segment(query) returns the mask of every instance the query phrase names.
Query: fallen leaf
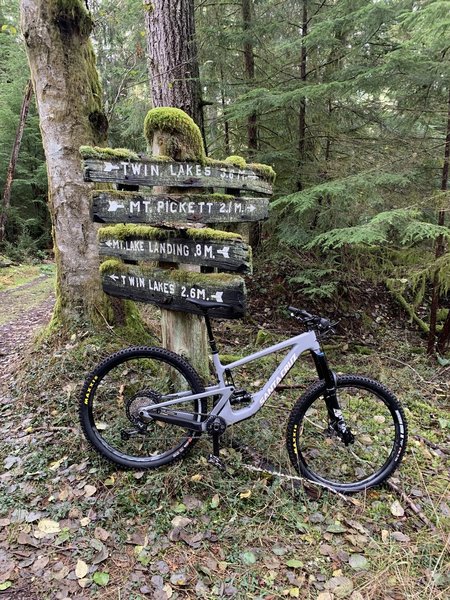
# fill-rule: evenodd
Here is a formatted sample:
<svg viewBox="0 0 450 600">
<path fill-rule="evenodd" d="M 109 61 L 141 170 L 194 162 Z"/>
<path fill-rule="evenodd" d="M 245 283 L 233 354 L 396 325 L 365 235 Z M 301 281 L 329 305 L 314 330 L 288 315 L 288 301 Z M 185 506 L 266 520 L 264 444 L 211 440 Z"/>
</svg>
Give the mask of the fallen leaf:
<svg viewBox="0 0 450 600">
<path fill-rule="evenodd" d="M 334 594 L 336 598 L 344 598 L 348 596 L 352 593 L 353 589 L 353 584 L 352 580 L 347 577 L 340 576 L 338 577 L 333 577 L 326 583 L 326 587 Z"/>
<path fill-rule="evenodd" d="M 192 523 L 192 519 L 185 517 L 180 516 L 176 516 L 172 519 L 171 523 L 173 527 L 178 528 L 183 528 Z"/>
<path fill-rule="evenodd" d="M 109 537 L 110 536 L 109 532 L 104 529 L 101 527 L 96 527 L 94 531 L 94 535 L 96 539 L 98 539 L 102 541 L 106 541 Z"/>
<path fill-rule="evenodd" d="M 184 586 L 187 584 L 187 580 L 186 576 L 184 572 L 176 572 L 178 573 L 173 573 L 170 578 L 170 583 L 174 585 L 180 586 Z"/>
<path fill-rule="evenodd" d="M 103 546 L 92 559 L 92 563 L 96 565 L 104 561 L 108 558 L 109 554 L 108 549 L 104 546 Z"/>
<path fill-rule="evenodd" d="M 89 570 L 88 566 L 83 560 L 79 559 L 76 564 L 75 573 L 78 579 L 84 579 L 87 574 Z"/>
<path fill-rule="evenodd" d="M 220 502 L 220 498 L 218 494 L 215 494 L 212 498 L 210 504 L 211 508 L 213 508 L 213 509 L 218 507 Z"/>
<path fill-rule="evenodd" d="M 349 564 L 353 570 L 358 571 L 368 570 L 369 568 L 369 563 L 367 559 L 362 555 L 357 553 L 353 554 L 349 557 Z"/>
<path fill-rule="evenodd" d="M 332 533 L 345 533 L 348 529 L 340 523 L 338 522 L 337 522 L 330 525 L 326 528 L 326 531 Z"/>
<path fill-rule="evenodd" d="M 295 568 L 299 568 L 303 566 L 303 562 L 297 559 L 291 559 L 285 562 L 288 567 Z"/>
<path fill-rule="evenodd" d="M 240 498 L 243 499 L 250 498 L 252 494 L 252 491 L 250 490 L 246 490 L 245 492 L 241 492 L 240 494 Z"/>
<path fill-rule="evenodd" d="M 84 486 L 85 497 L 89 497 L 93 496 L 96 493 L 97 489 L 96 487 L 88 484 Z"/>
<path fill-rule="evenodd" d="M 198 482 L 202 480 L 203 476 L 200 474 L 196 474 L 191 477 L 191 481 L 196 482 Z"/>
<path fill-rule="evenodd" d="M 399 542 L 404 542 L 406 543 L 410 541 L 410 537 L 407 535 L 399 531 L 398 531 L 391 533 L 391 537 L 395 540 Z"/>
<path fill-rule="evenodd" d="M 95 572 L 93 576 L 93 580 L 96 584 L 101 586 L 105 586 L 108 584 L 110 577 L 108 573 L 104 572 Z"/>
<path fill-rule="evenodd" d="M 256 557 L 254 553 L 250 551 L 247 551 L 241 554 L 244 564 L 249 565 L 256 563 Z"/>
<path fill-rule="evenodd" d="M 49 534 L 58 533 L 61 531 L 59 523 L 53 520 L 49 519 L 42 519 L 38 522 L 38 526 L 37 526 L 39 531 L 45 534 Z"/>
<path fill-rule="evenodd" d="M 0 584 L 0 591 L 3 591 L 11 587 L 12 586 L 12 582 L 8 580 L 1 583 Z"/>
<path fill-rule="evenodd" d="M 392 504 L 390 508 L 391 513 L 395 516 L 401 517 L 404 516 L 405 511 L 398 500 L 397 500 L 392 503 Z"/>
</svg>

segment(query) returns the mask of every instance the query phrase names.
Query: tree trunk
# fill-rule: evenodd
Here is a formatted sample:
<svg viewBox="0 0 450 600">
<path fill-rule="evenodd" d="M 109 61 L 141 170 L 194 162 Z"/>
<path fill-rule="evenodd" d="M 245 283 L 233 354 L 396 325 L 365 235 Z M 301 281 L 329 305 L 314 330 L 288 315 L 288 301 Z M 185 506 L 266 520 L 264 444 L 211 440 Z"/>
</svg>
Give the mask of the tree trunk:
<svg viewBox="0 0 450 600">
<path fill-rule="evenodd" d="M 195 34 L 194 7 L 194 0 L 145 0 L 148 41 L 148 50 L 150 70 L 150 79 L 153 107 L 171 106 L 183 109 L 204 132 L 203 112 L 197 50 Z"/>
<path fill-rule="evenodd" d="M 7 218 L 7 214 L 10 206 L 11 190 L 15 172 L 15 169 L 19 153 L 26 120 L 28 113 L 33 90 L 31 80 L 29 80 L 26 86 L 21 108 L 18 125 L 8 168 L 6 178 L 2 202 L 2 209 L 0 215 L 0 242 L 4 241 Z"/>
<path fill-rule="evenodd" d="M 106 305 L 100 282 L 96 230 L 90 215 L 90 185 L 84 183 L 79 150 L 80 145 L 98 145 L 105 141 L 107 130 L 107 121 L 101 107 L 101 89 L 95 65 L 95 57 L 89 38 L 93 22 L 82 0 L 21 0 L 21 22 L 39 114 L 42 137 L 48 170 L 50 212 L 52 221 L 57 274 L 57 297 L 53 325 L 69 327 L 83 321 L 98 323 Z"/>
<path fill-rule="evenodd" d="M 252 0 L 242 0 L 243 29 L 244 33 L 244 56 L 245 76 L 248 83 L 253 84 L 255 77 L 255 64 L 252 33 Z M 253 158 L 258 148 L 258 139 L 257 116 L 255 111 L 247 118 L 247 142 L 250 158 Z"/>
<path fill-rule="evenodd" d="M 224 146 L 226 155 L 229 156 L 231 155 L 230 134 L 229 124 L 228 120 L 226 116 L 226 102 L 224 89 L 225 81 L 222 64 L 220 67 L 220 86 L 221 100 L 222 114 L 224 121 Z"/>
<path fill-rule="evenodd" d="M 150 80 L 153 106 L 157 108 L 170 107 L 181 109 L 192 118 L 201 131 L 204 143 L 204 129 L 197 50 L 195 37 L 194 4 L 193 0 L 144 0 L 147 8 L 148 48 L 150 59 Z M 163 346 L 188 358 L 197 370 L 207 377 L 208 370 L 208 347 L 204 320 L 196 315 L 173 311 L 161 310 L 161 323 Z M 176 140 L 177 133 L 175 123 L 171 134 L 156 131 L 152 141 L 152 153 L 163 154 L 176 158 L 179 150 Z M 199 266 L 179 265 L 180 270 L 200 270 Z"/>
<path fill-rule="evenodd" d="M 297 190 L 300 191 L 304 188 L 304 183 L 301 175 L 303 164 L 305 160 L 306 138 L 306 98 L 301 98 L 300 103 L 298 117 L 298 164 L 299 176 L 297 182 Z M 301 35 L 302 41 L 300 59 L 300 78 L 302 82 L 305 82 L 307 77 L 307 51 L 304 39 L 308 33 L 308 21 L 307 0 L 303 0 L 302 9 L 302 28 Z"/>
<path fill-rule="evenodd" d="M 449 90 L 448 104 L 446 137 L 444 151 L 444 161 L 442 170 L 441 191 L 447 191 L 448 185 L 450 162 L 450 92 Z M 443 354 L 450 340 L 450 310 L 438 339 L 437 344 L 437 349 L 439 353 Z M 430 335 L 428 349 L 429 354 L 433 351 L 430 347 L 434 342 L 436 330 L 437 311 L 438 307 L 437 304 L 435 310 L 430 316 Z M 436 258 L 438 258 L 438 251 L 440 252 L 439 256 L 443 254 L 445 250 L 444 244 L 444 240 L 440 239 L 436 246 Z M 435 293 L 439 299 L 439 288 L 437 278 L 434 282 L 433 291 L 433 301 Z M 445 225 L 445 211 L 441 210 L 439 214 L 439 224 Z M 433 338 L 431 342 L 431 321 L 433 319 Z"/>
</svg>

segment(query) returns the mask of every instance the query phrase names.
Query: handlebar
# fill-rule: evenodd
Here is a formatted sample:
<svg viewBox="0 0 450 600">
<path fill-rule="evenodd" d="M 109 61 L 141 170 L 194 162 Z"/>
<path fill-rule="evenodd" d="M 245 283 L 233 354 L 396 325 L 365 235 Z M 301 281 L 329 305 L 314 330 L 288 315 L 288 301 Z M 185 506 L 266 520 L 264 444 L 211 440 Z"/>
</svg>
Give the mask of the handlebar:
<svg viewBox="0 0 450 600">
<path fill-rule="evenodd" d="M 328 333 L 326 332 L 334 333 L 333 327 L 337 323 L 331 323 L 331 321 L 325 318 L 315 315 L 311 314 L 305 310 L 301 309 L 291 306 L 289 306 L 288 309 L 293 317 L 300 321 L 310 329 L 314 329 L 321 333 Z"/>
</svg>

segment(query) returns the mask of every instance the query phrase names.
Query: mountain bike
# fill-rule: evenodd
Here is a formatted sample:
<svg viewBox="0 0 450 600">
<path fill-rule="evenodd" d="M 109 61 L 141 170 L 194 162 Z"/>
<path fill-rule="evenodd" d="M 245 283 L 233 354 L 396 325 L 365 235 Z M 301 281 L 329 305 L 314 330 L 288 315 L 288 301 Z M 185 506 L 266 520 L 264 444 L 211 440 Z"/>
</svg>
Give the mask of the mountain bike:
<svg viewBox="0 0 450 600">
<path fill-rule="evenodd" d="M 358 492 L 382 483 L 391 475 L 401 462 L 407 444 L 407 423 L 400 403 L 389 389 L 377 381 L 359 375 L 337 375 L 330 368 L 320 342 L 323 336 L 333 331 L 333 324 L 327 319 L 290 306 L 290 314 L 303 325 L 307 331 L 226 365 L 221 363 L 210 320 L 210 313 L 225 303 L 190 300 L 205 318 L 216 382 L 206 386 L 191 364 L 181 356 L 160 347 L 131 347 L 118 351 L 101 362 L 88 376 L 83 386 L 79 407 L 80 422 L 85 436 L 97 452 L 119 467 L 143 470 L 157 468 L 183 458 L 205 432 L 212 437 L 213 451 L 208 460 L 219 467 L 225 467 L 219 455 L 220 438 L 230 426 L 250 418 L 261 410 L 303 352 L 310 352 L 319 378 L 294 404 L 287 423 L 286 444 L 290 461 L 301 476 L 342 493 Z M 252 362 L 282 351 L 286 353 L 268 379 L 256 392 L 239 389 L 234 384 L 233 371 Z"/>
</svg>

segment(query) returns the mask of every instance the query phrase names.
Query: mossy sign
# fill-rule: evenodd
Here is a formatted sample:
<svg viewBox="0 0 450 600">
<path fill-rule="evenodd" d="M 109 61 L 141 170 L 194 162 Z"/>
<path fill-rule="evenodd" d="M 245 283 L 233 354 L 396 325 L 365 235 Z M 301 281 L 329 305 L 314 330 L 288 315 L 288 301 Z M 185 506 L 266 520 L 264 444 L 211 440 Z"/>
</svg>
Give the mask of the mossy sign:
<svg viewBox="0 0 450 600">
<path fill-rule="evenodd" d="M 172 263 L 191 264 L 209 267 L 219 267 L 223 270 L 245 273 L 251 273 L 251 250 L 238 234 L 208 229 L 188 229 L 176 231 L 147 226 L 121 225 L 103 227 L 99 232 L 100 255 L 119 258 L 125 261 L 160 261 Z"/>
<path fill-rule="evenodd" d="M 131 265 L 125 265 L 119 261 L 110 259 L 104 263 L 101 268 L 103 289 L 109 294 L 118 297 L 156 304 L 164 309 L 199 314 L 197 309 L 188 299 L 211 301 L 228 305 L 227 307 L 215 309 L 214 316 L 231 319 L 242 317 L 245 313 L 246 303 L 246 293 L 244 280 L 240 277 L 235 275 L 214 273 L 206 274 L 184 271 L 172 271 L 159 268 L 154 268 Z"/>
<path fill-rule="evenodd" d="M 95 222 L 106 223 L 147 223 L 157 225 L 184 222 L 201 224 L 255 222 L 267 218 L 268 214 L 269 199 L 257 197 L 237 197 L 227 194 L 158 194 L 152 195 L 141 192 L 104 192 L 98 191 L 93 193 L 92 210 L 92 215 Z"/>
<path fill-rule="evenodd" d="M 244 314 L 246 301 L 245 282 L 237 273 L 251 274 L 251 250 L 239 234 L 206 228 L 206 224 L 252 222 L 266 218 L 275 174 L 269 165 L 247 164 L 242 157 L 232 156 L 222 162 L 205 157 L 200 131 L 182 110 L 167 108 L 151 110 L 146 117 L 144 129 L 150 146 L 157 149 L 155 155 L 144 157 L 126 149 L 82 147 L 80 152 L 84 160 L 84 176 L 86 181 L 117 185 L 118 190 L 95 190 L 92 195 L 92 216 L 94 221 L 109 224 L 99 230 L 99 253 L 108 259 L 101 267 L 103 289 L 110 295 L 156 304 L 171 311 L 198 313 L 198 309 L 188 300 L 209 300 L 225 306 L 215 311 L 215 317 L 236 318 Z M 202 273 L 197 270 L 204 267 L 232 273 Z M 183 265 L 193 265 L 197 271 L 183 270 Z M 179 270 L 160 266 L 180 265 Z M 159 187 L 152 193 L 144 188 Z M 161 265 L 149 267 L 149 262 Z M 243 190 L 245 197 L 239 195 Z"/>
</svg>

